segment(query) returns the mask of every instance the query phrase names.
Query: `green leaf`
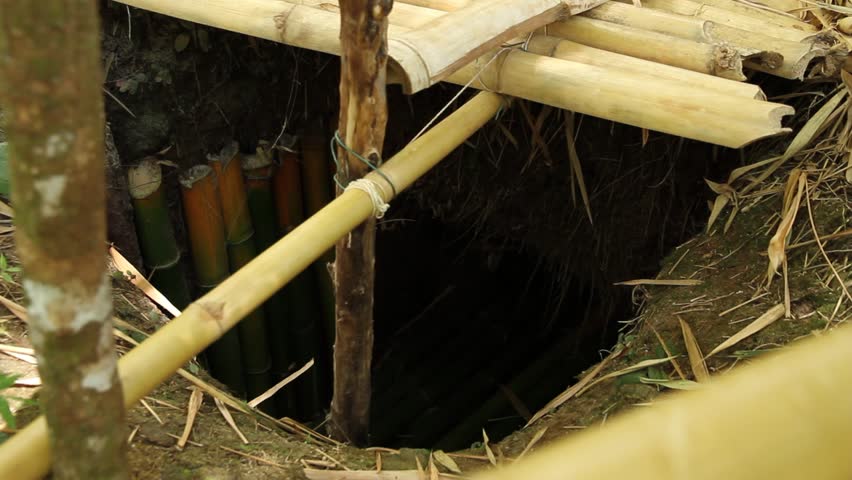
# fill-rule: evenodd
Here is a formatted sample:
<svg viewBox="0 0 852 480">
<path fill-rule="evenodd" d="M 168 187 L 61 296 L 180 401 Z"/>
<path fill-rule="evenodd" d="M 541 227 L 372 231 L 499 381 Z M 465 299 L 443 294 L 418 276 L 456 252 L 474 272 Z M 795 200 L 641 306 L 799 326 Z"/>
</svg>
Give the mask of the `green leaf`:
<svg viewBox="0 0 852 480">
<path fill-rule="evenodd" d="M 10 375 L 0 374 L 0 390 L 6 389 L 14 385 L 15 381 L 20 377 L 17 375 Z"/>
<path fill-rule="evenodd" d="M 8 266 L 6 257 L 2 254 L 0 254 L 0 270 L 6 270 Z"/>
<path fill-rule="evenodd" d="M 8 402 L 6 398 L 0 396 L 0 416 L 6 423 L 11 429 L 16 429 L 16 420 L 12 412 Z"/>
</svg>

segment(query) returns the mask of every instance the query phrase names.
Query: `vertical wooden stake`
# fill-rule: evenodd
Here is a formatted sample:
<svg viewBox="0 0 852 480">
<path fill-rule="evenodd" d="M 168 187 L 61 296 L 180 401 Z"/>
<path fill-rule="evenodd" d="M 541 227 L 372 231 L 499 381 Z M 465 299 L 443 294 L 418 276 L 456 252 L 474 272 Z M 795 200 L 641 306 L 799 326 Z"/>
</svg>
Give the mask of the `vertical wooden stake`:
<svg viewBox="0 0 852 480">
<path fill-rule="evenodd" d="M 335 438 L 361 446 L 367 443 L 370 406 L 370 377 L 373 334 L 372 314 L 373 302 L 375 220 L 371 218 L 337 243 L 334 276 L 336 303 L 336 333 L 334 351 L 334 387 L 329 428 Z M 386 95 L 387 36 L 388 18 L 393 0 L 341 0 L 341 67 L 339 133 L 344 144 L 375 165 L 381 163 L 381 154 L 387 120 Z M 370 168 L 360 159 L 341 146 L 338 151 L 339 160 L 338 179 L 344 185 L 363 176 Z"/>
</svg>

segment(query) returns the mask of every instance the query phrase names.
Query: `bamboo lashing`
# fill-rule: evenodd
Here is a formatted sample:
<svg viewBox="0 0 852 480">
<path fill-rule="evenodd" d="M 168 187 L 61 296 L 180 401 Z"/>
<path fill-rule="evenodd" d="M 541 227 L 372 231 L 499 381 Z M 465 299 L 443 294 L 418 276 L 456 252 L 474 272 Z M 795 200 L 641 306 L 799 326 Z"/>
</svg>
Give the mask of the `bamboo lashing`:
<svg viewBox="0 0 852 480">
<path fill-rule="evenodd" d="M 373 204 L 369 196 L 361 190 L 350 189 L 329 204 L 200 299 L 190 305 L 179 315 L 119 360 L 119 373 L 123 383 L 125 405 L 132 406 L 196 355 L 291 280 L 351 230 L 373 213 Z M 382 171 L 398 192 L 408 187 L 493 117 L 505 102 L 499 95 L 482 92 L 383 164 Z M 48 472 L 50 459 L 46 422 L 42 416 L 0 445 L 0 479 L 38 479 Z M 380 185 L 387 185 L 383 176 L 371 172 L 366 178 Z M 383 188 L 387 196 L 392 188 Z"/>
<path fill-rule="evenodd" d="M 852 391 L 852 327 L 842 326 L 832 332 L 804 340 L 742 368 L 714 378 L 714 382 L 697 391 L 679 393 L 611 420 L 602 428 L 591 428 L 545 447 L 512 466 L 495 469 L 477 476 L 474 480 L 560 480 L 564 479 L 607 480 L 626 478 L 633 480 L 750 480 L 754 479 L 797 480 L 805 479 L 846 480 L 852 477 L 852 463 L 848 457 L 849 440 L 852 436 L 852 404 L 848 401 Z"/>
</svg>

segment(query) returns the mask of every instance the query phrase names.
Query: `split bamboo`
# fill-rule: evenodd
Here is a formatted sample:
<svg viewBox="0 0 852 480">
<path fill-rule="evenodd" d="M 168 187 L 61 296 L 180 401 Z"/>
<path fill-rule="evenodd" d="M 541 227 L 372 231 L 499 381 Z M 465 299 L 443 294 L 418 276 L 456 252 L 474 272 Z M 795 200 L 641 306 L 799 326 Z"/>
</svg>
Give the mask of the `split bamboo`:
<svg viewBox="0 0 852 480">
<path fill-rule="evenodd" d="M 824 56 L 829 52 L 818 36 L 798 43 L 768 36 L 758 32 L 751 32 L 710 21 L 649 8 L 640 8 L 619 2 L 610 2 L 585 13 L 585 17 L 704 43 L 725 43 L 753 48 L 774 55 L 766 55 L 762 58 L 745 60 L 746 66 L 789 79 L 803 79 L 807 64 L 816 57 Z"/>
<path fill-rule="evenodd" d="M 775 25 L 763 17 L 757 17 L 739 13 L 690 0 L 646 0 L 642 2 L 643 7 L 667 11 L 678 14 L 701 19 L 713 21 L 719 24 L 741 29 L 751 32 L 760 32 L 765 35 L 794 42 L 798 42 L 813 36 L 817 33 L 811 29 L 806 30 Z M 619 0 L 625 2 L 628 0 Z"/>
<path fill-rule="evenodd" d="M 247 203 L 254 231 L 255 248 L 259 252 L 264 251 L 280 239 L 272 187 L 273 165 L 270 157 L 274 152 L 269 151 L 261 144 L 256 154 L 243 156 L 242 166 L 245 179 Z M 289 373 L 291 360 L 289 345 L 290 321 L 287 310 L 287 300 L 282 290 L 269 298 L 263 305 L 268 336 L 266 340 L 271 358 L 274 382 L 281 380 Z M 276 398 L 276 405 L 286 406 L 288 392 L 280 392 Z"/>
<path fill-rule="evenodd" d="M 128 170 L 128 186 L 134 209 L 135 222 L 141 248 L 146 267 L 151 274 L 150 282 L 159 290 L 179 309 L 185 308 L 190 303 L 191 298 L 179 248 L 173 230 L 165 191 L 163 187 L 161 167 L 156 159 L 150 157 L 140 161 L 138 165 Z"/>
<path fill-rule="evenodd" d="M 642 77 L 642 82 L 633 81 L 639 76 L 621 70 L 552 59 L 517 51 L 511 53 L 511 60 L 495 58 L 496 51 L 466 66 L 447 78 L 448 82 L 464 85 L 470 83 L 473 88 L 490 89 L 509 95 L 614 121 L 730 147 L 737 148 L 759 139 L 790 131 L 780 127 L 780 118 L 793 112 L 785 105 L 755 101 L 745 102 L 733 108 L 719 109 L 716 105 L 730 105 L 736 99 L 657 79 L 651 74 Z M 175 0 L 168 2 L 161 0 L 123 0 L 128 4 L 191 21 L 305 48 L 335 54 L 340 52 L 338 16 L 333 13 L 309 6 L 269 0 L 245 0 L 235 4 L 230 0 Z M 484 75 L 493 80 L 485 85 L 477 76 L 480 69 L 493 59 Z M 605 79 L 608 86 L 604 96 L 598 88 L 598 77 Z M 669 107 L 668 91 L 675 92 L 677 108 Z M 561 88 L 566 78 L 571 82 L 572 89 Z M 683 110 L 689 111 L 689 120 L 685 121 L 680 115 Z M 500 84 L 493 83 L 495 72 L 500 72 Z M 391 24 L 388 35 L 394 36 L 395 26 Z M 747 111 L 746 120 L 740 114 Z M 398 32 L 407 30 L 396 26 Z M 756 117 L 749 112 L 759 112 Z"/>
<path fill-rule="evenodd" d="M 299 417 L 303 419 L 312 419 L 320 412 L 322 407 L 319 395 L 319 389 L 321 374 L 329 369 L 325 356 L 316 352 L 325 352 L 325 344 L 321 343 L 316 323 L 313 318 L 315 307 L 318 301 L 312 283 L 311 271 L 298 274 L 283 290 L 287 302 L 290 333 L 290 348 L 293 358 L 297 365 L 302 365 L 314 357 L 316 365 L 297 379 L 292 385 L 296 398 L 296 407 Z M 280 147 L 277 151 L 278 165 L 273 178 L 273 189 L 277 208 L 279 233 L 282 236 L 288 234 L 304 220 L 300 169 L 298 153 L 291 148 Z"/>
<path fill-rule="evenodd" d="M 553 480 L 569 478 L 596 480 L 627 478 L 638 480 L 708 480 L 712 479 L 745 480 L 760 478 L 783 480 L 815 479 L 844 480 L 852 477 L 852 464 L 848 457 L 848 439 L 852 437 L 852 408 L 847 400 L 852 393 L 852 328 L 842 326 L 829 334 L 810 338 L 716 379 L 697 391 L 676 393 L 648 408 L 637 409 L 607 422 L 605 428 L 591 428 L 542 449 L 516 465 L 479 474 L 475 480 L 513 480 L 522 479 Z"/>
<path fill-rule="evenodd" d="M 572 17 L 562 22 L 558 22 L 547 27 L 547 33 L 593 47 L 702 73 L 739 81 L 746 80 L 743 70 L 743 59 L 760 56 L 764 53 L 759 50 L 737 47 L 731 45 L 702 43 L 629 26 L 583 17 Z"/>
<path fill-rule="evenodd" d="M 338 240 L 373 214 L 373 202 L 366 193 L 353 189 L 346 192 L 202 298 L 193 303 L 178 316 L 120 359 L 119 373 L 123 383 L 125 405 L 133 405 L 170 376 L 194 356 L 237 324 L 241 319 L 307 267 Z M 394 156 L 383 166 L 382 171 L 401 193 L 491 119 L 504 104 L 500 95 L 484 92 L 476 96 Z M 46 422 L 40 417 L 0 445 L 0 478 L 32 479 L 41 477 L 49 470 L 50 456 Z M 382 176 L 371 172 L 366 178 L 383 186 L 385 202 L 392 200 L 391 190 Z"/>
<path fill-rule="evenodd" d="M 254 237 L 254 230 L 251 220 L 240 162 L 239 148 L 237 142 L 231 142 L 225 146 L 218 155 L 209 155 L 208 160 L 216 174 L 219 184 L 218 191 L 222 207 L 230 272 L 235 272 L 251 261 L 257 254 Z M 271 360 L 267 343 L 266 319 L 262 308 L 258 308 L 249 314 L 239 325 L 238 333 L 248 396 L 253 398 L 265 392 L 271 385 Z M 272 403 L 265 403 L 264 407 L 271 408 Z"/>
<path fill-rule="evenodd" d="M 221 203 L 216 178 L 211 167 L 199 164 L 183 173 L 180 179 L 184 210 L 191 252 L 195 269 L 195 276 L 200 289 L 204 293 L 209 292 L 228 277 L 228 261 Z M 239 395 L 245 394 L 245 388 L 239 338 L 236 330 L 228 330 L 206 350 L 206 356 L 212 374 Z"/>
</svg>

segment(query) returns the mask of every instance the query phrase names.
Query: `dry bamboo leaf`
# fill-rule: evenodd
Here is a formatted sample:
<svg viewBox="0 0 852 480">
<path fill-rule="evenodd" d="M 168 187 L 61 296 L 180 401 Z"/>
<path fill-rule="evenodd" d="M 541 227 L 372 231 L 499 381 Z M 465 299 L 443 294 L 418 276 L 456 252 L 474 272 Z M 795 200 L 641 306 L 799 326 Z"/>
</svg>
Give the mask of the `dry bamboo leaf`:
<svg viewBox="0 0 852 480">
<path fill-rule="evenodd" d="M 569 156 L 569 164 L 573 177 L 577 183 L 580 194 L 583 201 L 590 224 L 593 224 L 593 218 L 588 194 L 579 157 L 577 153 L 574 135 L 574 124 L 573 120 L 574 116 L 573 112 L 564 111 L 564 126 Z"/>
<path fill-rule="evenodd" d="M 544 427 L 536 432 L 534 436 L 533 436 L 519 456 L 515 460 L 516 463 L 521 460 L 533 447 L 533 446 L 539 442 L 548 429 L 548 427 Z"/>
<path fill-rule="evenodd" d="M 14 218 L 14 210 L 8 204 L 1 200 L 0 201 L 0 215 L 2 215 L 10 218 Z"/>
<path fill-rule="evenodd" d="M 489 461 L 493 466 L 497 466 L 497 462 L 493 452 L 490 447 L 489 443 L 489 439 L 487 434 L 484 428 L 482 430 L 484 448 L 488 457 Z"/>
<path fill-rule="evenodd" d="M 461 474 L 462 472 L 455 461 L 450 457 L 442 450 L 438 450 L 433 452 L 433 456 L 437 462 L 446 468 L 450 471 L 457 474 Z"/>
<path fill-rule="evenodd" d="M 670 362 L 673 357 L 664 357 L 666 358 L 644 360 L 626 368 L 607 374 L 590 383 L 587 387 L 578 392 L 576 396 L 579 396 L 594 386 L 606 380 L 631 373 L 653 366 L 659 365 L 665 363 Z"/>
<path fill-rule="evenodd" d="M 147 411 L 157 420 L 160 425 L 164 424 L 164 422 L 156 412 L 144 399 L 140 399 L 140 402 Z"/>
<path fill-rule="evenodd" d="M 718 195 L 714 201 L 711 208 L 711 212 L 709 217 L 707 226 L 706 231 L 709 232 L 721 213 L 730 201 L 730 198 L 724 195 Z"/>
<path fill-rule="evenodd" d="M 311 359 L 302 367 L 279 382 L 262 394 L 250 401 L 248 405 L 253 408 L 257 407 L 260 404 L 270 398 L 282 388 L 296 379 L 303 374 L 314 365 L 314 359 Z"/>
<path fill-rule="evenodd" d="M 734 335 L 723 342 L 712 350 L 705 358 L 712 356 L 717 353 L 734 345 L 765 328 L 784 316 L 785 310 L 785 304 L 781 303 L 774 306 L 758 318 Z"/>
<path fill-rule="evenodd" d="M 640 382 L 644 384 L 658 385 L 667 388 L 675 390 L 696 390 L 702 388 L 701 384 L 697 382 L 688 380 L 663 380 L 646 378 L 640 378 Z"/>
<path fill-rule="evenodd" d="M 439 474 L 438 470 L 436 466 L 432 455 L 430 455 L 429 463 L 430 479 L 431 480 L 439 480 Z"/>
<path fill-rule="evenodd" d="M 350 471 L 328 470 L 306 468 L 302 471 L 309 480 L 426 480 L 425 472 L 419 472 L 416 470 L 392 471 L 389 470 L 378 472 L 374 470 L 356 470 Z M 438 478 L 442 480 L 446 479 L 455 478 L 445 474 L 439 474 Z M 236 450 L 232 452 L 238 453 Z"/>
<path fill-rule="evenodd" d="M 169 301 L 167 297 L 160 292 L 122 255 L 114 247 L 110 247 L 109 252 L 118 270 L 122 272 L 130 272 L 131 276 L 130 281 L 153 301 L 162 307 L 174 316 L 178 316 L 181 312 Z"/>
<path fill-rule="evenodd" d="M 230 453 L 236 454 L 236 455 L 251 459 L 260 463 L 285 469 L 289 468 L 284 465 L 265 459 L 261 457 L 236 450 L 220 445 L 220 448 Z M 340 472 L 343 473 L 348 473 L 346 472 Z"/>
<path fill-rule="evenodd" d="M 849 152 L 847 156 L 847 166 L 845 174 L 845 179 L 846 179 L 848 183 L 852 183 L 852 152 Z"/>
<path fill-rule="evenodd" d="M 692 371 L 696 381 L 703 383 L 710 381 L 710 375 L 703 358 L 700 347 L 688 323 L 679 316 L 677 316 L 680 325 Z"/>
<path fill-rule="evenodd" d="M 34 376 L 32 377 L 20 378 L 15 380 L 13 386 L 18 387 L 40 387 L 42 384 L 41 378 L 38 376 Z"/>
<path fill-rule="evenodd" d="M 772 163 L 777 161 L 783 157 L 779 156 L 774 156 L 761 161 L 756 162 L 742 167 L 737 168 L 731 171 L 728 180 L 729 185 L 747 173 L 753 170 Z"/>
<path fill-rule="evenodd" d="M 577 383 L 573 385 L 549 402 L 537 412 L 532 417 L 525 426 L 529 426 L 544 416 L 560 406 L 574 396 L 595 378 L 610 361 L 619 355 L 624 350 L 618 349 L 605 358 L 593 369 Z"/>
<path fill-rule="evenodd" d="M 188 411 L 185 426 L 183 432 L 178 441 L 176 446 L 178 450 L 183 450 L 189 438 L 197 414 L 203 402 L 203 393 L 198 387 L 191 387 L 192 392 L 188 404 Z"/>
<path fill-rule="evenodd" d="M 32 355 L 19 353 L 8 351 L 3 351 L 4 354 L 22 361 L 29 364 L 34 365 L 38 364 L 37 358 Z"/>
<path fill-rule="evenodd" d="M 694 279 L 637 279 L 616 283 L 613 285 L 633 286 L 646 285 L 669 286 L 696 286 L 704 284 L 702 280 Z"/>
<path fill-rule="evenodd" d="M 767 285 L 771 285 L 772 280 L 778 269 L 784 262 L 786 258 L 786 247 L 800 204 L 805 185 L 806 179 L 804 175 L 800 175 L 796 169 L 791 173 L 791 177 L 795 175 L 797 187 L 795 195 L 788 203 L 787 198 L 787 194 L 785 191 L 785 202 L 786 210 L 782 212 L 782 219 L 777 228 L 775 235 L 771 238 L 767 251 L 769 259 L 769 263 L 767 271 Z"/>
<path fill-rule="evenodd" d="M 0 296 L 0 302 L 14 315 L 19 319 L 25 322 L 28 320 L 26 309 L 25 309 L 17 303 L 2 296 Z"/>
<path fill-rule="evenodd" d="M 226 405 L 219 399 L 214 397 L 214 402 L 216 406 L 219 411 L 228 424 L 237 435 L 244 444 L 249 444 L 249 441 L 247 439 L 237 426 Z"/>
</svg>

